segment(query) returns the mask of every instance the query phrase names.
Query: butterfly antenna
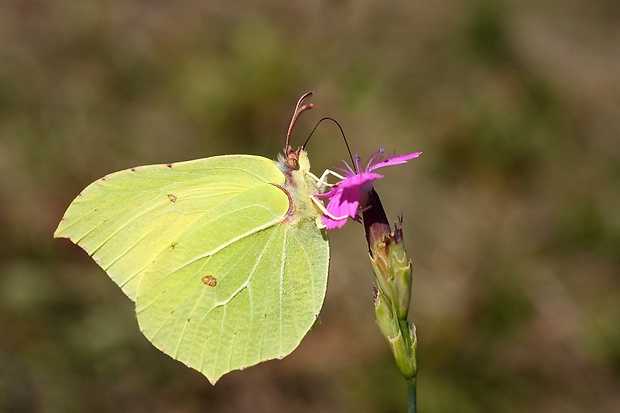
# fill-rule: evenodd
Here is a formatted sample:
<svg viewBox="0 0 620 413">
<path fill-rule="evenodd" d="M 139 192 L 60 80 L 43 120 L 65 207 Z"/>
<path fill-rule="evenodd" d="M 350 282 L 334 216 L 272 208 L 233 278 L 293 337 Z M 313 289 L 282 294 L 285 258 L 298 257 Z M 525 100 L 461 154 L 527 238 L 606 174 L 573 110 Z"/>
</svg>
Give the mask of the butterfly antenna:
<svg viewBox="0 0 620 413">
<path fill-rule="evenodd" d="M 300 114 L 307 110 L 311 109 L 313 107 L 313 103 L 303 104 L 305 100 L 312 96 L 314 92 L 310 91 L 302 96 L 299 100 L 297 104 L 287 132 L 285 147 L 285 153 L 293 152 L 290 144 L 290 138 L 295 124 Z"/>
<path fill-rule="evenodd" d="M 330 117 L 325 117 L 320 119 L 317 123 L 304 143 L 303 148 L 305 148 L 308 142 L 318 127 L 322 122 L 327 120 L 331 121 L 336 124 L 340 131 L 347 149 L 350 158 L 353 166 L 357 171 L 357 165 L 354 161 L 348 142 L 345 134 L 343 129 L 339 123 L 339 122 L 334 119 Z"/>
</svg>

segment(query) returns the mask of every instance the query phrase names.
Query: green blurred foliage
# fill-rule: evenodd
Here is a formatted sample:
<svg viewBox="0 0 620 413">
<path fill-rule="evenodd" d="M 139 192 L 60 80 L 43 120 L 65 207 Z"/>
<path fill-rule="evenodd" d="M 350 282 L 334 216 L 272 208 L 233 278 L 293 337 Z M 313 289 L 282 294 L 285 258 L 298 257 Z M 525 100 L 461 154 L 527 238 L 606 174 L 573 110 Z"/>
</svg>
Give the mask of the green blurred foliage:
<svg viewBox="0 0 620 413">
<path fill-rule="evenodd" d="M 353 148 L 365 159 L 380 146 L 401 153 L 423 150 L 423 157 L 390 171 L 375 185 L 392 220 L 402 213 L 409 254 L 414 258 L 414 295 L 411 314 L 419 333 L 419 403 L 422 412 L 614 412 L 620 410 L 620 47 L 619 4 L 613 1 L 504 1 L 408 2 L 336 1 L 298 2 L 8 0 L 0 3 L 0 267 L 0 412 L 274 412 L 404 412 L 406 388 L 374 323 L 371 270 L 361 227 L 354 224 L 330 234 L 332 249 L 331 277 L 321 323 L 290 357 L 227 375 L 214 388 L 200 375 L 158 352 L 140 335 L 130 301 L 83 252 L 66 241 L 52 240 L 52 233 L 65 208 L 83 187 L 106 173 L 136 165 L 184 160 L 227 153 L 252 153 L 274 158 L 281 149 L 294 102 L 306 90 L 315 90 L 315 109 L 302 117 L 293 137 L 300 144 L 318 119 L 327 115 L 339 119 Z M 316 172 L 336 165 L 347 155 L 336 127 L 321 125 L 308 148 Z"/>
</svg>

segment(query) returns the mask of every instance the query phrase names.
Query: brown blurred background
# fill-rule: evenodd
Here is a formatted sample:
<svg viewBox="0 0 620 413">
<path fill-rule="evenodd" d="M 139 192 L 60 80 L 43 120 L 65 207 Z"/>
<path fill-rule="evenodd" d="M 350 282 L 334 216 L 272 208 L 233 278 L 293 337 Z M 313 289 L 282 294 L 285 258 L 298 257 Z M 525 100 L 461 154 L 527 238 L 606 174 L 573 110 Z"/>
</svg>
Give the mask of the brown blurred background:
<svg viewBox="0 0 620 413">
<path fill-rule="evenodd" d="M 274 158 L 281 149 L 294 104 L 303 92 L 315 90 L 315 109 L 303 116 L 295 131 L 294 144 L 300 144 L 320 117 L 331 116 L 339 119 L 354 150 L 366 159 L 380 146 L 399 153 L 425 151 L 422 157 L 388 171 L 376 187 L 392 221 L 403 213 L 405 237 L 415 270 L 412 316 L 419 330 L 419 411 L 424 412 L 620 412 L 620 3 L 610 0 L 484 1 L 247 1 L 7 0 L 0 2 L 0 405 L 2 412 L 404 412 L 406 389 L 374 321 L 371 271 L 361 226 L 353 224 L 331 233 L 331 275 L 321 323 L 290 357 L 227 375 L 213 388 L 204 377 L 155 350 L 138 331 L 132 303 L 80 249 L 51 235 L 65 208 L 83 187 L 107 173 L 137 165 L 168 162 L 232 153 L 252 153 Z M 336 126 L 323 124 L 308 146 L 315 173 L 339 164 L 347 155 Z"/>
</svg>

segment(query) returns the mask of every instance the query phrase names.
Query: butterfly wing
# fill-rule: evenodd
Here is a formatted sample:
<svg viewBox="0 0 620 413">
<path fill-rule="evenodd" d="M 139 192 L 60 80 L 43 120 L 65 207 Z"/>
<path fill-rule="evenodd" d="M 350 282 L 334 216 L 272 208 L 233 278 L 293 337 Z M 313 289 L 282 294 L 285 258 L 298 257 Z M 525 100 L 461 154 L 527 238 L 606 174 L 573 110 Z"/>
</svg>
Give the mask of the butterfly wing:
<svg viewBox="0 0 620 413">
<path fill-rule="evenodd" d="M 139 322 L 142 330 L 152 343 L 166 353 L 205 374 L 213 383 L 227 372 L 256 364 L 262 361 L 286 356 L 297 347 L 316 319 L 322 305 L 326 286 L 328 252 L 325 241 L 313 222 L 306 221 L 295 227 L 275 225 L 234 242 L 215 254 L 202 254 L 189 262 L 168 259 L 178 251 L 173 250 L 156 261 L 142 283 L 136 307 Z M 199 239 L 190 235 L 178 244 Z"/>
<path fill-rule="evenodd" d="M 82 247 L 135 302 L 140 327 L 147 338 L 163 352 L 202 372 L 213 383 L 226 372 L 289 354 L 296 347 L 312 325 L 322 305 L 326 287 L 328 256 L 327 239 L 311 219 L 296 220 L 291 224 L 285 219 L 291 212 L 291 197 L 285 190 L 285 176 L 270 159 L 248 155 L 231 155 L 165 165 L 145 166 L 115 173 L 98 180 L 85 189 L 70 206 L 55 233 L 55 237 L 65 237 Z"/>
</svg>

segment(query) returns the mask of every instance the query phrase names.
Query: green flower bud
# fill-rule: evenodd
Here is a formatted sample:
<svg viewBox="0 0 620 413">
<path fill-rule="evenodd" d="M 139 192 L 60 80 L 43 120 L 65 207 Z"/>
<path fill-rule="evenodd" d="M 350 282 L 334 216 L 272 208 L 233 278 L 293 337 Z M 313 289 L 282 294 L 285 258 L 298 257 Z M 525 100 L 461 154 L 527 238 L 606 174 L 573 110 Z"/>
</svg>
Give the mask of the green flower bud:
<svg viewBox="0 0 620 413">
<path fill-rule="evenodd" d="M 369 254 L 370 261 L 374 272 L 378 288 L 391 302 L 394 296 L 393 281 L 393 277 L 390 264 L 389 257 L 384 251 L 384 247 L 383 243 L 377 243 L 373 249 L 373 253 Z"/>
<path fill-rule="evenodd" d="M 396 224 L 394 231 L 385 231 L 385 225 L 375 225 L 374 229 L 381 229 L 381 232 L 375 231 L 370 234 L 369 241 L 372 236 L 372 242 L 369 246 L 371 263 L 376 277 L 378 288 L 392 303 L 398 319 L 406 319 L 409 311 L 412 287 L 412 273 L 411 264 L 405 249 L 402 232 L 402 220 Z M 381 208 L 380 202 L 374 204 L 375 209 Z M 378 195 L 373 190 L 374 196 L 378 202 Z M 376 215 L 364 215 L 364 218 L 376 216 Z M 370 209 L 374 208 L 371 203 Z"/>
<path fill-rule="evenodd" d="M 402 221 L 396 224 L 394 232 L 391 235 L 391 241 L 389 245 L 388 251 L 390 258 L 390 270 L 392 278 L 392 282 L 394 295 L 392 298 L 397 317 L 400 319 L 407 319 L 410 304 L 412 288 L 412 267 L 407 255 L 402 238 Z"/>
<path fill-rule="evenodd" d="M 366 233 L 371 264 L 376 277 L 376 286 L 374 290 L 377 323 L 383 336 L 387 339 L 399 369 L 406 379 L 411 379 L 417 375 L 417 340 L 415 332 L 415 326 L 410 327 L 407 318 L 409 310 L 412 288 L 412 267 L 404 246 L 402 230 L 402 218 L 396 225 L 393 232 L 389 226 L 386 215 L 376 191 L 371 188 L 362 210 L 363 221 Z"/>
<path fill-rule="evenodd" d="M 400 334 L 398 321 L 394 316 L 391 304 L 389 301 L 381 291 L 374 288 L 375 298 L 375 312 L 378 326 L 383 336 L 389 341 L 396 337 Z"/>
<path fill-rule="evenodd" d="M 399 331 L 399 335 L 393 339 L 389 341 L 396 363 L 403 376 L 407 379 L 414 377 L 416 374 L 415 358 L 411 358 L 410 350 L 407 346 L 406 340 L 404 338 L 401 331 Z"/>
</svg>

